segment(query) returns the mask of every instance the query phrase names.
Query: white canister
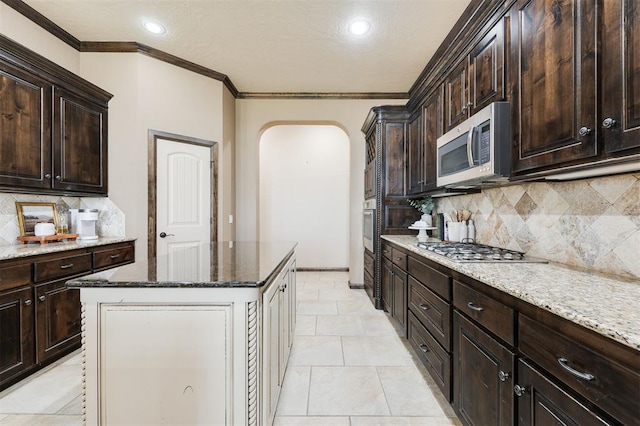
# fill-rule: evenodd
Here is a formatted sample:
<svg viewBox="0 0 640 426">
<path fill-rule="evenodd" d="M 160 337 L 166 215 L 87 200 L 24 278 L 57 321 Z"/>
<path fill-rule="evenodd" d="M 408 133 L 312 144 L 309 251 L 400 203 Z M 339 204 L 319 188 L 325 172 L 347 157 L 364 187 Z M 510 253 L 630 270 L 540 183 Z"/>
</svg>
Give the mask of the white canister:
<svg viewBox="0 0 640 426">
<path fill-rule="evenodd" d="M 34 228 L 34 232 L 35 236 L 50 236 L 55 234 L 56 232 L 55 225 L 52 223 L 36 223 Z"/>
<path fill-rule="evenodd" d="M 461 222 L 447 222 L 448 230 L 448 240 L 452 242 L 458 242 L 460 238 L 460 228 Z"/>
</svg>

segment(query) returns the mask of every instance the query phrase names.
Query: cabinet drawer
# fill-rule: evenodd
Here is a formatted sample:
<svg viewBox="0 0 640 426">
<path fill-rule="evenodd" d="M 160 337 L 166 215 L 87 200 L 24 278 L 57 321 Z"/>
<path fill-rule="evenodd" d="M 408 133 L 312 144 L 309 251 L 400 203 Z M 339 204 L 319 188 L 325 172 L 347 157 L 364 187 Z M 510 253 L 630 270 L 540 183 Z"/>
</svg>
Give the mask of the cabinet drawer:
<svg viewBox="0 0 640 426">
<path fill-rule="evenodd" d="M 538 322 L 520 314 L 518 331 L 520 352 L 571 388 L 624 424 L 637 424 L 640 413 L 638 402 L 640 395 L 640 374 L 637 370 L 637 363 L 635 371 L 611 359 L 594 348 L 585 345 L 561 334 Z"/>
<path fill-rule="evenodd" d="M 442 346 L 445 350 L 450 351 L 451 343 L 451 305 L 445 302 L 415 279 L 409 275 L 408 282 L 408 292 L 409 308 L 432 335 Z"/>
<path fill-rule="evenodd" d="M 370 274 L 372 277 L 374 274 L 374 263 L 375 261 L 373 257 L 371 256 L 366 252 L 365 251 L 364 258 L 364 270 Z"/>
<path fill-rule="evenodd" d="M 93 252 L 93 269 L 98 270 L 104 268 L 108 268 L 119 264 L 130 263 L 134 260 L 134 248 L 130 245 L 97 251 Z"/>
<path fill-rule="evenodd" d="M 31 279 L 31 273 L 30 264 L 24 264 L 10 267 L 0 267 L 0 291 L 6 290 L 24 285 L 29 284 Z"/>
<path fill-rule="evenodd" d="M 42 261 L 34 262 L 34 281 L 38 282 L 75 275 L 81 273 L 91 271 L 91 254 L 87 253 L 74 256 Z"/>
<path fill-rule="evenodd" d="M 491 298 L 477 291 L 472 289 L 457 281 L 454 281 L 454 291 L 453 300 L 456 308 L 511 345 L 514 345 L 514 310 Z"/>
<path fill-rule="evenodd" d="M 422 262 L 411 256 L 408 256 L 408 272 L 420 282 L 436 294 L 448 301 L 451 301 L 451 278 L 448 276 L 428 266 Z"/>
<path fill-rule="evenodd" d="M 406 272 L 407 268 L 407 254 L 395 248 L 392 248 L 392 262 Z"/>
<path fill-rule="evenodd" d="M 392 247 L 387 243 L 383 241 L 381 245 L 382 247 L 382 256 L 390 260 L 392 260 Z"/>
<path fill-rule="evenodd" d="M 411 311 L 408 315 L 408 338 L 409 342 L 414 349 L 434 380 L 445 396 L 447 401 L 451 401 L 451 357 L 438 343 L 416 317 Z"/>
</svg>

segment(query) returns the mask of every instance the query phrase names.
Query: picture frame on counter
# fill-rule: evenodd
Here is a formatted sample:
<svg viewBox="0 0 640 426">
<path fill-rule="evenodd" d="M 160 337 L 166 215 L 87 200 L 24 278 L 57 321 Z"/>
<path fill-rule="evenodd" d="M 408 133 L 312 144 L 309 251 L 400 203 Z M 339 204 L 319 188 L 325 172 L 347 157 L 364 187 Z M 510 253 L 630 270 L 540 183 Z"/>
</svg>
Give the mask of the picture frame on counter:
<svg viewBox="0 0 640 426">
<path fill-rule="evenodd" d="M 52 223 L 57 230 L 59 222 L 55 203 L 35 202 L 16 202 L 16 208 L 18 221 L 20 232 L 20 236 L 35 236 L 35 225 L 38 223 Z"/>
</svg>

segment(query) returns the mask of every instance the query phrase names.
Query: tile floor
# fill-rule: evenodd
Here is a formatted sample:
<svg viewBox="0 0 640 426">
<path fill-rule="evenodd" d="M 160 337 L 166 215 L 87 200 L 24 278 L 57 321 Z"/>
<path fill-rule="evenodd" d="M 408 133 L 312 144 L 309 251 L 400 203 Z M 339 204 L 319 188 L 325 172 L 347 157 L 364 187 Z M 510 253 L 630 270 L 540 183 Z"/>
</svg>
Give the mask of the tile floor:
<svg viewBox="0 0 640 426">
<path fill-rule="evenodd" d="M 324 426 L 423 425 L 428 426 L 461 425 L 452 410 L 423 369 L 415 364 L 411 354 L 383 312 L 375 310 L 363 290 L 349 290 L 347 273 L 327 272 L 298 272 L 298 313 L 295 339 L 277 411 L 275 424 L 281 426 Z M 27 379 L 0 393 L 0 425 L 59 426 L 82 425 L 81 370 L 81 356 L 76 351 Z"/>
</svg>

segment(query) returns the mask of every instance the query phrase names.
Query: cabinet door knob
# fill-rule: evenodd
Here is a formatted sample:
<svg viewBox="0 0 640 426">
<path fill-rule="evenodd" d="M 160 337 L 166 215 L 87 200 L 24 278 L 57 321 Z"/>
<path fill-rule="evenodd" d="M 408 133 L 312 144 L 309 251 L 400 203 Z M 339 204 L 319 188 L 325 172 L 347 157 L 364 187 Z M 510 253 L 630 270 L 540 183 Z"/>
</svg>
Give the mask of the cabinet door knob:
<svg viewBox="0 0 640 426">
<path fill-rule="evenodd" d="M 423 353 L 425 353 L 429 352 L 429 349 L 427 345 L 423 344 L 422 344 L 420 345 L 419 346 L 419 347 Z"/>
<path fill-rule="evenodd" d="M 47 179 L 50 179 L 51 178 L 51 174 L 49 173 L 47 173 L 43 176 Z"/>
<path fill-rule="evenodd" d="M 27 300 L 26 299 L 24 303 L 27 307 L 28 306 L 32 304 L 32 300 L 28 299 Z"/>
<path fill-rule="evenodd" d="M 583 380 L 590 381 L 591 381 L 595 380 L 595 376 L 592 374 L 588 373 L 584 373 L 574 369 L 568 365 L 568 360 L 562 357 L 557 360 L 561 367 L 567 371 L 571 374 Z"/>
<path fill-rule="evenodd" d="M 44 300 L 45 302 L 46 296 L 44 295 L 42 295 L 38 297 L 39 301 L 43 302 Z"/>
<path fill-rule="evenodd" d="M 614 119 L 609 117 L 607 118 L 605 118 L 602 123 L 602 127 L 608 129 L 615 127 L 615 126 L 617 123 L 618 122 Z"/>
<path fill-rule="evenodd" d="M 56 180 L 61 181 L 62 179 L 61 175 L 56 175 L 55 178 Z"/>
<path fill-rule="evenodd" d="M 592 129 L 584 126 L 580 128 L 578 132 L 579 136 L 585 136 L 589 135 L 592 131 Z"/>
<path fill-rule="evenodd" d="M 498 374 L 500 381 L 504 382 L 510 377 L 509 373 L 502 371 L 501 370 Z"/>
<path fill-rule="evenodd" d="M 429 309 L 429 306 L 425 304 L 419 304 L 420 309 L 425 310 L 425 311 Z"/>
<path fill-rule="evenodd" d="M 514 387 L 514 392 L 519 398 L 528 392 L 528 390 L 526 386 L 522 386 L 518 384 L 517 383 Z"/>
<path fill-rule="evenodd" d="M 468 302 L 467 305 L 469 308 L 475 311 L 479 312 L 483 311 L 483 308 L 479 306 L 474 305 L 474 303 L 472 302 Z"/>
</svg>

